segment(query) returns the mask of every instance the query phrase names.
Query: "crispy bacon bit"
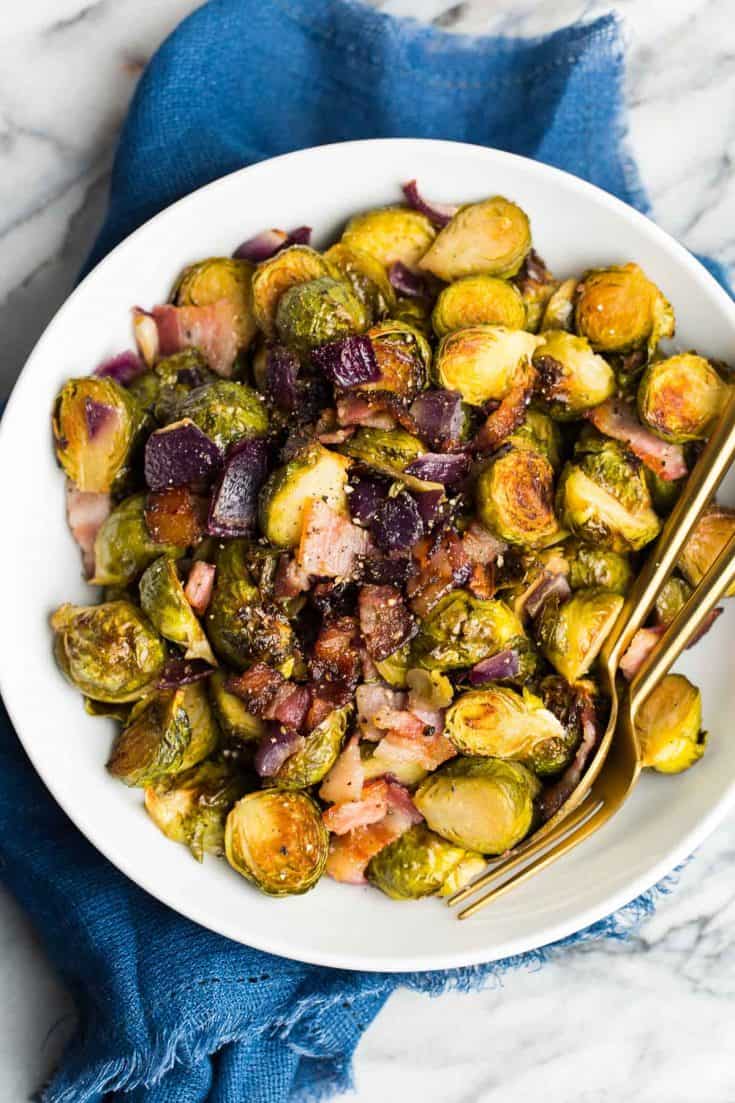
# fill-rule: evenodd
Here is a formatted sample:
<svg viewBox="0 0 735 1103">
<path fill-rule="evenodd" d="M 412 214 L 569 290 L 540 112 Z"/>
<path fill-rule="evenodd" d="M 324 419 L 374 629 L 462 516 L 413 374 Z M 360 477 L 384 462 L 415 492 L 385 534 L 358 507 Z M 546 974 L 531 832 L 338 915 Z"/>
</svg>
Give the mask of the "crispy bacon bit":
<svg viewBox="0 0 735 1103">
<path fill-rule="evenodd" d="M 356 426 L 344 426 L 344 427 L 324 432 L 318 434 L 318 440 L 325 445 L 332 445 L 345 443 L 356 432 Z"/>
<path fill-rule="evenodd" d="M 474 564 L 470 578 L 467 584 L 469 591 L 477 598 L 483 600 L 488 600 L 492 598 L 496 591 L 496 585 L 495 564 L 490 564 L 483 566 L 479 564 Z"/>
<path fill-rule="evenodd" d="M 338 835 L 343 835 L 356 828 L 370 825 L 383 819 L 387 813 L 389 792 L 388 784 L 383 778 L 368 781 L 363 787 L 361 797 L 334 804 L 323 813 L 323 821 L 330 831 Z"/>
<path fill-rule="evenodd" d="M 201 538 L 205 530 L 207 513 L 207 499 L 193 493 L 186 487 L 172 487 L 161 491 L 151 492 L 147 495 L 145 507 L 145 524 L 154 542 L 185 547 L 196 544 Z"/>
<path fill-rule="evenodd" d="M 210 603 L 212 596 L 216 571 L 215 565 L 199 560 L 194 562 L 190 571 L 184 591 L 187 600 L 196 614 L 200 617 L 204 615 Z"/>
<path fill-rule="evenodd" d="M 396 761 L 415 763 L 428 770 L 436 769 L 440 764 L 455 756 L 457 752 L 453 745 L 442 733 L 444 720 L 443 713 L 438 710 L 393 710 L 386 708 L 380 710 L 373 719 L 375 727 L 387 733 L 380 744 L 381 752 L 388 746 Z"/>
<path fill-rule="evenodd" d="M 333 766 L 322 782 L 319 792 L 320 798 L 326 802 L 335 804 L 347 801 L 356 801 L 360 799 L 364 782 L 364 772 L 359 746 L 359 734 L 355 733 L 347 742 Z"/>
<path fill-rule="evenodd" d="M 631 681 L 649 655 L 651 654 L 666 629 L 663 625 L 638 629 L 635 633 L 619 664 L 621 670 L 626 680 Z"/>
<path fill-rule="evenodd" d="M 354 572 L 359 558 L 367 553 L 369 546 L 369 537 L 366 531 L 353 524 L 349 519 L 339 514 L 321 499 L 313 498 L 304 507 L 301 537 L 296 557 L 298 566 L 308 574 L 322 577 L 349 578 Z"/>
<path fill-rule="evenodd" d="M 484 566 L 493 564 L 499 561 L 507 547 L 503 542 L 493 535 L 474 519 L 469 524 L 462 537 L 463 548 L 471 563 Z"/>
<path fill-rule="evenodd" d="M 168 304 L 157 306 L 148 314 L 139 310 L 134 311 L 134 325 L 139 343 L 145 330 L 140 316 L 153 319 L 157 333 L 157 345 L 156 354 L 165 357 L 194 346 L 203 354 L 211 370 L 224 378 L 232 376 L 239 345 L 238 326 L 239 319 L 236 305 L 229 300 L 224 299 L 207 306 L 186 306 L 178 307 Z M 146 347 L 141 347 L 141 354 L 148 360 L 150 339 L 146 337 Z"/>
<path fill-rule="evenodd" d="M 525 297 L 537 294 L 549 285 L 553 278 L 544 261 L 535 250 L 531 249 L 527 255 L 519 272 L 511 280 Z"/>
<path fill-rule="evenodd" d="M 392 586 L 365 585 L 361 587 L 358 602 L 360 626 L 369 654 L 374 661 L 381 661 L 389 656 L 415 633 L 416 627 L 414 620 L 405 605 L 400 591 Z"/>
<path fill-rule="evenodd" d="M 358 395 L 346 395 L 337 399 L 337 419 L 340 426 L 363 426 L 382 429 L 392 429 L 396 427 L 396 421 L 392 413 L 387 410 L 385 403 L 379 400 L 365 398 Z"/>
<path fill-rule="evenodd" d="M 530 361 L 526 361 L 518 369 L 510 389 L 495 410 L 490 413 L 474 440 L 472 446 L 473 451 L 495 451 L 524 421 L 527 409 L 531 401 L 537 379 L 537 373 Z"/>
<path fill-rule="evenodd" d="M 310 732 L 321 723 L 334 710 L 342 707 L 353 700 L 353 687 L 344 683 L 335 681 L 315 684 L 311 686 L 311 703 L 306 718 L 305 729 Z"/>
<path fill-rule="evenodd" d="M 228 678 L 227 688 L 245 701 L 249 711 L 260 717 L 264 718 L 268 709 L 274 700 L 277 690 L 288 683 L 281 673 L 263 663 L 256 663 L 243 673 Z"/>
<path fill-rule="evenodd" d="M 66 500 L 67 518 L 70 530 L 81 551 L 84 570 L 87 579 L 95 574 L 94 544 L 97 533 L 111 511 L 111 501 L 109 493 L 97 492 L 83 492 L 76 488 L 71 482 L 67 481 L 66 490 Z"/>
<path fill-rule="evenodd" d="M 300 567 L 295 558 L 284 552 L 280 557 L 274 581 L 274 596 L 276 600 L 294 598 L 307 591 L 310 586 L 310 575 Z"/>
<path fill-rule="evenodd" d="M 467 583 L 471 574 L 471 563 L 462 541 L 452 529 L 445 529 L 419 540 L 413 550 L 414 572 L 406 587 L 411 609 L 420 618 L 426 617 L 441 599 L 452 590 Z"/>
<path fill-rule="evenodd" d="M 587 418 L 602 433 L 612 438 L 625 443 L 634 454 L 663 480 L 670 481 L 681 478 L 687 474 L 687 467 L 682 446 L 662 441 L 640 423 L 630 405 L 620 398 L 612 398 L 587 413 Z"/>
<path fill-rule="evenodd" d="M 339 681 L 354 686 L 359 679 L 361 672 L 361 662 L 359 646 L 359 630 L 356 618 L 349 616 L 344 616 L 328 621 L 321 628 L 313 646 L 311 665 L 311 675 L 317 681 Z"/>
<path fill-rule="evenodd" d="M 600 740 L 601 733 L 593 700 L 588 692 L 580 689 L 578 693 L 577 702 L 582 729 L 582 738 L 572 761 L 557 781 L 543 790 L 538 802 L 539 810 L 544 821 L 550 819 L 562 806 L 578 785 Z"/>
<path fill-rule="evenodd" d="M 384 817 L 379 822 L 363 827 L 357 827 L 343 835 L 332 838 L 326 870 L 334 879 L 345 883 L 365 884 L 365 870 L 371 858 L 385 846 L 396 839 L 412 826 L 420 822 L 423 818 L 413 804 L 407 791 L 396 782 L 388 782 L 388 808 Z"/>
</svg>

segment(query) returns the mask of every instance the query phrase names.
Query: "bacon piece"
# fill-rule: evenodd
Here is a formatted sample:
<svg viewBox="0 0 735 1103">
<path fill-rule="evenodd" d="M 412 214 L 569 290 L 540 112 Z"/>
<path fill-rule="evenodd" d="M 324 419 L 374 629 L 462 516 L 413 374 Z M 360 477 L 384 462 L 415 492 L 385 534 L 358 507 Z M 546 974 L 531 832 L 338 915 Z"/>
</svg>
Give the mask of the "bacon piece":
<svg viewBox="0 0 735 1103">
<path fill-rule="evenodd" d="M 631 681 L 646 659 L 656 646 L 666 628 L 661 625 L 638 629 L 635 633 L 619 664 L 621 672 L 627 680 Z"/>
<path fill-rule="evenodd" d="M 443 713 L 436 711 L 419 713 L 412 710 L 399 711 L 388 709 L 381 709 L 373 721 L 375 727 L 387 733 L 379 745 L 382 751 L 388 745 L 397 761 L 416 763 L 429 771 L 435 769 L 442 763 L 455 756 L 457 752 L 453 745 L 443 734 Z"/>
<path fill-rule="evenodd" d="M 352 799 L 334 804 L 323 813 L 323 821 L 330 831 L 338 835 L 343 835 L 354 829 L 375 823 L 383 819 L 388 809 L 388 783 L 383 779 L 374 779 L 365 784 L 359 799 Z"/>
<path fill-rule="evenodd" d="M 182 547 L 194 545 L 200 540 L 205 530 L 208 505 L 206 499 L 193 493 L 186 487 L 182 486 L 149 493 L 146 498 L 145 507 L 145 523 L 152 540 L 157 543 L 172 544 Z"/>
<path fill-rule="evenodd" d="M 230 300 L 224 299 L 205 306 L 184 306 L 178 307 L 168 304 L 155 306 L 149 314 L 135 309 L 134 314 L 134 325 L 141 353 L 149 361 L 151 348 L 141 316 L 152 319 L 155 324 L 157 333 L 157 347 L 154 351 L 154 356 L 166 357 L 189 347 L 197 348 L 203 355 L 212 371 L 225 378 L 231 378 L 240 344 L 238 329 L 239 316 L 237 306 Z"/>
<path fill-rule="evenodd" d="M 66 489 L 66 506 L 68 523 L 72 534 L 81 551 L 84 570 L 87 579 L 95 574 L 94 544 L 97 533 L 111 511 L 111 499 L 109 493 L 81 491 L 67 480 Z"/>
<path fill-rule="evenodd" d="M 420 619 L 426 617 L 441 599 L 452 590 L 467 583 L 471 574 L 471 563 L 462 541 L 452 529 L 444 530 L 423 538 L 417 543 L 412 552 L 414 563 L 414 572 L 406 587 L 411 609 Z"/>
<path fill-rule="evenodd" d="M 358 602 L 360 626 L 368 652 L 374 661 L 381 661 L 389 656 L 416 632 L 416 623 L 405 605 L 401 592 L 393 586 L 380 586 L 367 584 L 361 587 Z"/>
<path fill-rule="evenodd" d="M 339 681 L 346 684 L 355 685 L 359 679 L 361 672 L 361 663 L 359 647 L 359 631 L 356 619 L 350 616 L 343 616 L 333 620 L 325 622 L 319 632 L 313 646 L 311 662 L 311 673 L 314 680 Z"/>
<path fill-rule="evenodd" d="M 688 474 L 682 446 L 662 441 L 640 423 L 630 405 L 620 398 L 612 398 L 587 413 L 586 417 L 600 432 L 612 438 L 625 443 L 634 454 L 661 478 L 667 481 L 678 479 Z"/>
<path fill-rule="evenodd" d="M 318 434 L 318 440 L 325 445 L 341 444 L 346 442 L 356 432 L 356 426 L 351 425 L 329 431 L 326 431 Z"/>
<path fill-rule="evenodd" d="M 392 429 L 396 427 L 396 421 L 392 413 L 387 410 L 384 403 L 378 400 L 372 400 L 356 395 L 345 395 L 337 399 L 337 419 L 340 426 L 363 426 L 382 429 Z"/>
<path fill-rule="evenodd" d="M 489 600 L 494 596 L 496 589 L 495 568 L 493 563 L 483 567 L 479 564 L 474 564 L 470 578 L 467 584 L 469 591 L 477 598 L 483 600 Z"/>
<path fill-rule="evenodd" d="M 388 806 L 385 816 L 379 821 L 363 827 L 357 827 L 343 835 L 331 838 L 326 870 L 335 880 L 353 884 L 366 884 L 365 870 L 371 858 L 387 845 L 399 837 L 412 826 L 422 821 L 422 817 L 413 804 L 407 791 L 396 782 L 388 782 Z"/>
<path fill-rule="evenodd" d="M 599 742 L 602 733 L 600 729 L 594 703 L 588 692 L 579 690 L 577 702 L 582 729 L 582 738 L 572 761 L 557 781 L 543 790 L 538 802 L 539 810 L 544 821 L 550 819 L 562 806 L 578 785 Z"/>
<path fill-rule="evenodd" d="M 283 675 L 266 664 L 258 662 L 254 664 L 246 671 L 238 675 L 231 676 L 228 680 L 227 685 L 228 690 L 244 700 L 249 710 L 257 716 L 264 718 L 269 707 L 275 699 L 276 693 L 287 682 Z"/>
<path fill-rule="evenodd" d="M 309 499 L 304 509 L 301 536 L 296 558 L 300 569 L 314 576 L 337 578 L 347 578 L 354 572 L 359 557 L 367 553 L 369 546 L 369 537 L 366 531 L 353 524 L 349 519 L 339 514 L 320 498 Z"/>
<path fill-rule="evenodd" d="M 274 581 L 274 599 L 291 599 L 309 590 L 311 579 L 309 573 L 303 570 L 295 559 L 286 553 L 280 556 Z"/>
<path fill-rule="evenodd" d="M 334 710 L 342 707 L 352 701 L 354 695 L 352 686 L 336 681 L 312 684 L 310 688 L 311 696 L 311 702 L 305 723 L 305 731 L 311 731 L 321 723 Z"/>
<path fill-rule="evenodd" d="M 365 684 L 358 686 L 355 695 L 359 724 L 363 737 L 369 740 L 378 741 L 383 737 L 383 732 L 374 725 L 374 716 L 383 709 L 401 710 L 406 703 L 407 695 L 400 691 L 394 690 L 381 683 L 376 684 Z"/>
<path fill-rule="evenodd" d="M 193 610 L 199 617 L 204 615 L 210 603 L 212 596 L 216 571 L 216 566 L 201 560 L 193 562 L 184 591 L 184 593 Z"/>
<path fill-rule="evenodd" d="M 538 376 L 536 371 L 530 361 L 525 361 L 518 369 L 510 389 L 495 410 L 490 413 L 472 443 L 472 451 L 494 451 L 525 421 L 526 411 L 531 401 Z"/>
<path fill-rule="evenodd" d="M 331 769 L 322 782 L 319 792 L 320 799 L 330 803 L 342 803 L 346 801 L 359 800 L 362 793 L 364 781 L 364 772 L 359 746 L 359 734 L 355 733 L 347 742 Z"/>
<path fill-rule="evenodd" d="M 476 521 L 472 520 L 462 536 L 462 543 L 464 551 L 472 564 L 485 566 L 499 562 L 507 546 Z"/>
</svg>

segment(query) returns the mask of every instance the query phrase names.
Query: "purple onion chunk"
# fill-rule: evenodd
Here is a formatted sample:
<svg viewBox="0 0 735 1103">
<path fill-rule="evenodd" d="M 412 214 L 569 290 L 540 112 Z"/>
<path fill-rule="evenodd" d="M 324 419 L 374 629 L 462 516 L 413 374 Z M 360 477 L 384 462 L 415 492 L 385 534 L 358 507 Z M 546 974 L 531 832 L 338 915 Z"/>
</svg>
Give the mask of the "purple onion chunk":
<svg viewBox="0 0 735 1103">
<path fill-rule="evenodd" d="M 291 412 L 296 409 L 298 402 L 298 393 L 297 380 L 299 368 L 299 360 L 296 354 L 284 345 L 274 344 L 268 346 L 266 354 L 266 375 L 265 388 L 267 397 L 278 407 L 287 412 Z"/>
<path fill-rule="evenodd" d="M 279 229 L 266 229 L 243 242 L 232 254 L 234 259 L 245 259 L 257 264 L 269 259 L 282 249 L 294 244 L 309 245 L 311 237 L 311 227 L 305 226 L 299 226 L 288 233 Z"/>
<path fill-rule="evenodd" d="M 426 532 L 447 514 L 448 503 L 442 490 L 437 489 L 422 491 L 413 491 L 412 496 L 416 502 L 423 525 Z"/>
<path fill-rule="evenodd" d="M 566 601 L 571 596 L 571 589 L 565 574 L 546 572 L 527 595 L 524 602 L 524 610 L 530 618 L 535 618 L 541 611 L 543 607 L 550 599 L 555 598 L 562 602 Z"/>
<path fill-rule="evenodd" d="M 445 226 L 458 211 L 460 205 L 447 203 L 441 203 L 424 199 L 419 192 L 416 180 L 414 179 L 402 185 L 402 189 L 409 206 L 423 214 L 433 223 L 440 227 Z"/>
<path fill-rule="evenodd" d="M 163 689 L 177 688 L 180 686 L 198 681 L 210 676 L 213 672 L 212 666 L 202 660 L 189 660 L 181 658 L 170 658 L 165 664 L 158 682 L 159 687 Z"/>
<path fill-rule="evenodd" d="M 84 401 L 84 417 L 88 439 L 92 440 L 107 426 L 111 419 L 118 417 L 117 409 L 106 404 L 98 402 L 87 396 Z"/>
<path fill-rule="evenodd" d="M 229 449 L 220 478 L 213 492 L 210 504 L 207 527 L 208 534 L 216 537 L 229 538 L 247 535 L 253 530 L 257 513 L 258 494 L 267 475 L 268 463 L 268 444 L 262 439 L 240 441 Z"/>
<path fill-rule="evenodd" d="M 372 344 L 368 336 L 348 336 L 348 337 L 319 346 L 312 351 L 311 357 L 313 362 L 336 387 L 347 388 L 366 383 L 378 381 L 381 377 L 380 371 Z"/>
<path fill-rule="evenodd" d="M 385 480 L 366 475 L 358 476 L 352 484 L 348 496 L 348 504 L 353 521 L 364 526 L 370 526 L 379 508 L 388 496 L 389 488 L 389 483 Z"/>
<path fill-rule="evenodd" d="M 391 285 L 399 294 L 408 298 L 427 298 L 427 285 L 422 276 L 412 271 L 400 261 L 396 261 L 389 266 L 388 275 Z"/>
<path fill-rule="evenodd" d="M 276 775 L 283 765 L 304 743 L 304 739 L 298 732 L 274 722 L 269 725 L 269 731 L 260 740 L 253 759 L 254 768 L 260 777 L 272 777 Z"/>
<path fill-rule="evenodd" d="M 146 370 L 145 364 L 137 354 L 129 349 L 105 361 L 96 368 L 94 374 L 99 377 L 107 377 L 111 378 L 122 386 L 127 386 Z"/>
<path fill-rule="evenodd" d="M 425 391 L 415 399 L 409 409 L 416 426 L 417 433 L 432 448 L 442 451 L 455 448 L 460 444 L 465 421 L 465 414 L 460 393 L 442 389 Z"/>
<path fill-rule="evenodd" d="M 424 528 L 418 506 L 413 497 L 404 490 L 393 497 L 388 497 L 377 510 L 372 525 L 372 531 L 376 544 L 385 552 L 403 551 L 412 547 L 423 535 Z"/>
<path fill-rule="evenodd" d="M 144 460 L 144 474 L 146 483 L 151 490 L 163 490 L 176 486 L 195 486 L 208 485 L 216 475 L 221 465 L 222 459 L 219 449 L 209 437 L 205 434 L 189 419 L 184 419 L 152 433 L 146 442 Z"/>
<path fill-rule="evenodd" d="M 520 671 L 520 656 L 518 651 L 513 649 L 506 649 L 476 664 L 469 672 L 468 679 L 471 685 L 478 686 L 491 682 L 517 677 Z"/>
<path fill-rule="evenodd" d="M 468 456 L 463 453 L 424 453 L 405 468 L 405 473 L 428 482 L 440 483 L 445 486 L 456 487 L 463 481 L 469 471 L 470 461 Z"/>
<path fill-rule="evenodd" d="M 302 225 L 291 230 L 288 235 L 288 245 L 298 244 L 303 245 L 310 245 L 312 230 L 311 226 Z"/>
<path fill-rule="evenodd" d="M 375 555 L 369 555 L 363 562 L 362 578 L 364 582 L 379 585 L 391 585 L 400 587 L 408 580 L 413 568 L 412 562 L 408 557 L 398 556 L 386 557 Z"/>
</svg>

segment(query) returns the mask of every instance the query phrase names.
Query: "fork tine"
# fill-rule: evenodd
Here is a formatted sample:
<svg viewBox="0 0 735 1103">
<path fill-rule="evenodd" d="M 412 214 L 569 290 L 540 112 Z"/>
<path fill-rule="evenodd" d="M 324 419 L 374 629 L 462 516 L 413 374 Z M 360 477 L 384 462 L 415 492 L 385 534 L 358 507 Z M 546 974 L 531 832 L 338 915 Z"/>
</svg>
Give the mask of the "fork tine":
<svg viewBox="0 0 735 1103">
<path fill-rule="evenodd" d="M 493 900 L 496 899 L 550 865 L 581 842 L 606 822 L 618 806 L 608 803 L 601 803 L 594 814 L 569 835 L 561 840 L 558 845 L 547 851 L 538 859 L 522 870 L 469 905 L 457 915 L 459 919 L 466 919 L 480 910 Z"/>
<path fill-rule="evenodd" d="M 565 835 L 579 823 L 591 814 L 595 805 L 589 803 L 589 793 L 580 806 L 572 813 L 558 824 L 554 830 L 534 841 L 533 836 L 526 847 L 507 859 L 496 864 L 478 879 L 463 887 L 447 900 L 447 906 L 454 907 L 502 875 L 508 872 L 540 851 L 545 849 L 556 840 Z"/>
</svg>

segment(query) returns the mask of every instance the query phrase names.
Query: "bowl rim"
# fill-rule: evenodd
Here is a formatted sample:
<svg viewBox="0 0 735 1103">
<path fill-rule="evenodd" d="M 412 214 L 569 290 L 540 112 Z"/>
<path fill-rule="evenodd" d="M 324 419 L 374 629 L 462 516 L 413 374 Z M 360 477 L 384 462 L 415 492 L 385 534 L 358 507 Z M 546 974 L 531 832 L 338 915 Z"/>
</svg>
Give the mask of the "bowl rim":
<svg viewBox="0 0 735 1103">
<path fill-rule="evenodd" d="M 455 968 L 492 962 L 555 944 L 611 915 L 657 884 L 680 865 L 722 821 L 735 804 L 735 783 L 714 803 L 705 817 L 659 860 L 619 890 L 568 918 L 546 925 L 540 941 L 524 936 L 504 940 L 501 949 L 449 951 L 432 955 L 428 964 L 426 952 L 397 961 L 374 953 L 367 962 L 340 951 L 306 952 L 283 939 L 257 936 L 244 941 L 236 922 L 221 921 L 215 925 L 201 914 L 195 900 L 185 906 L 156 884 L 153 875 L 135 869 L 135 855 L 97 840 L 96 823 L 87 818 L 84 804 L 75 805 L 57 794 L 54 778 L 46 773 L 40 746 L 24 736 L 23 704 L 5 670 L 0 651 L 0 691 L 17 737 L 45 787 L 75 826 L 98 851 L 136 885 L 179 914 L 234 941 L 304 963 L 372 972 L 395 973 Z M 57 327 L 69 307 L 106 266 L 134 247 L 150 225 L 165 220 L 171 211 L 197 205 L 203 192 L 215 194 L 235 177 L 253 179 L 272 171 L 274 165 L 286 166 L 340 147 L 349 155 L 350 149 L 371 147 L 377 152 L 399 146 L 405 149 L 428 150 L 450 157 L 470 153 L 490 161 L 510 162 L 543 181 L 564 181 L 564 186 L 602 205 L 652 238 L 677 266 L 686 268 L 694 279 L 705 284 L 735 325 L 735 303 L 709 271 L 689 250 L 644 214 L 599 187 L 556 167 L 516 154 L 470 143 L 423 138 L 375 138 L 332 143 L 296 150 L 240 168 L 199 187 L 153 215 L 117 244 L 79 283 L 52 317 L 30 352 L 13 387 L 0 422 L 0 458 L 6 445 L 15 410 L 30 381 L 29 367 L 54 340 Z"/>
</svg>

